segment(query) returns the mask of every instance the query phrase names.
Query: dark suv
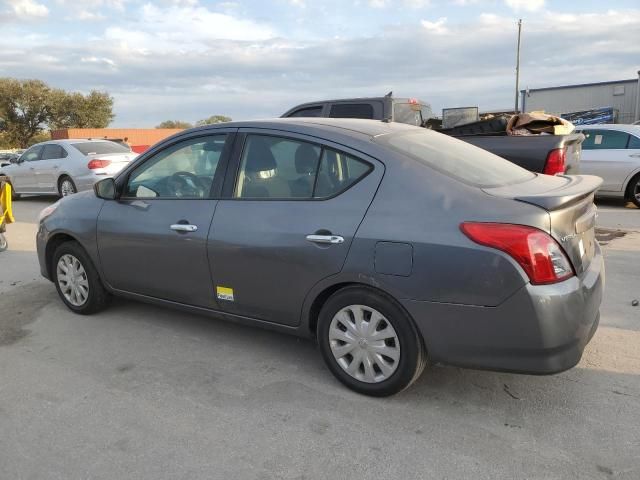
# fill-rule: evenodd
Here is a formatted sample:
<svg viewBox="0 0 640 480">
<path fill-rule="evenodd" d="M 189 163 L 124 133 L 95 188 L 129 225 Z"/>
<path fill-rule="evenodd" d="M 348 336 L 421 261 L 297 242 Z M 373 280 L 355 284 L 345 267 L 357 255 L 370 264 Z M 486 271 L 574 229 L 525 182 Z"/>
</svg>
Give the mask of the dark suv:
<svg viewBox="0 0 640 480">
<path fill-rule="evenodd" d="M 383 97 L 373 97 L 320 101 L 312 102 L 299 105 L 287 111 L 281 117 L 312 117 L 373 119 L 390 121 L 419 126 L 423 126 L 425 122 L 433 116 L 431 106 L 426 102 L 413 98 L 394 98 L 391 93 Z"/>
</svg>

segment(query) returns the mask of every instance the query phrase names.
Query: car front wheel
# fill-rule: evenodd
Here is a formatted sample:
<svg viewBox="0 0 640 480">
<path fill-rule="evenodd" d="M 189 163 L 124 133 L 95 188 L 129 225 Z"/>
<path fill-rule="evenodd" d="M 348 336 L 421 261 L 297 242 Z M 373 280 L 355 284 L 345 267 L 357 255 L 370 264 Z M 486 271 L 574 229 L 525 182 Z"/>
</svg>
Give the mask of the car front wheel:
<svg viewBox="0 0 640 480">
<path fill-rule="evenodd" d="M 98 312 L 107 306 L 110 296 L 103 286 L 98 274 L 86 252 L 77 242 L 71 241 L 62 244 L 55 250 L 52 263 L 53 277 L 59 296 L 69 309 L 80 314 L 89 314 Z"/>
<path fill-rule="evenodd" d="M 322 308 L 318 320 L 318 339 L 323 357 L 328 367 L 338 380 L 356 392 L 373 396 L 387 396 L 400 392 L 412 384 L 421 374 L 427 362 L 427 358 L 423 343 L 411 319 L 393 300 L 385 295 L 367 288 L 354 286 L 342 289 L 329 298 Z"/>
</svg>

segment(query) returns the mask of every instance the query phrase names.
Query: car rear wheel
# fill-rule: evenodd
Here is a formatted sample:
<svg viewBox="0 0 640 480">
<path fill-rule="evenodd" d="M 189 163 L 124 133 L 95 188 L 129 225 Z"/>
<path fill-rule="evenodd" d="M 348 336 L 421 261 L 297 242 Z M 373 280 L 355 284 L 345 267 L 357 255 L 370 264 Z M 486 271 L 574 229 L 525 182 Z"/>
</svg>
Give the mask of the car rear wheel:
<svg viewBox="0 0 640 480">
<path fill-rule="evenodd" d="M 60 178 L 59 183 L 58 191 L 60 196 L 62 197 L 70 195 L 77 193 L 76 187 L 72 179 L 66 176 Z"/>
<path fill-rule="evenodd" d="M 364 287 L 347 287 L 332 295 L 322 307 L 318 321 L 318 339 L 323 357 L 328 367 L 337 379 L 353 390 L 363 394 L 375 396 L 387 396 L 400 392 L 412 384 L 421 374 L 427 362 L 427 358 L 423 343 L 411 319 L 393 299 L 385 295 Z"/>
<path fill-rule="evenodd" d="M 640 174 L 638 174 L 630 181 L 627 192 L 629 192 L 627 196 L 629 200 L 633 202 L 636 206 L 640 208 Z"/>
<path fill-rule="evenodd" d="M 78 314 L 89 314 L 98 312 L 106 307 L 110 298 L 109 294 L 105 289 L 96 270 L 84 249 L 76 242 L 69 242 L 62 243 L 54 252 L 52 267 L 53 279 L 60 297 L 68 308 Z"/>
</svg>

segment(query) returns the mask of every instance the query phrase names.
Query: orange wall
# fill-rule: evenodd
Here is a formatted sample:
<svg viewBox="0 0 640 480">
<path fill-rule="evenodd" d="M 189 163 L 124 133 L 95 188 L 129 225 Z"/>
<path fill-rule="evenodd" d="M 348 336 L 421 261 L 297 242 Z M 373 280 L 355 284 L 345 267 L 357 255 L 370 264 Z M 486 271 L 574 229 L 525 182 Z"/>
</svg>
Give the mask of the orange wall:
<svg viewBox="0 0 640 480">
<path fill-rule="evenodd" d="M 51 136 L 53 140 L 71 139 L 85 139 L 89 138 L 96 139 L 106 138 L 113 139 L 127 139 L 127 143 L 131 146 L 150 146 L 158 142 L 163 139 L 183 130 L 181 129 L 116 129 L 109 128 L 105 129 L 64 129 L 51 131 Z"/>
</svg>

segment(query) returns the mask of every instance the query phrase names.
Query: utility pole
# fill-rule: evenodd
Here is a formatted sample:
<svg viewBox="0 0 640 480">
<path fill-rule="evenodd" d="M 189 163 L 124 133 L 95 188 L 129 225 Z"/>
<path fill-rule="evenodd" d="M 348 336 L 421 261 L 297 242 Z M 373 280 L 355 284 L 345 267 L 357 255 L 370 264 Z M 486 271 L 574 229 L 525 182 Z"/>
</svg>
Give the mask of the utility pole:
<svg viewBox="0 0 640 480">
<path fill-rule="evenodd" d="M 522 23 L 522 19 L 518 19 L 518 33 L 517 44 L 516 67 L 516 74 L 515 97 L 515 112 L 519 114 L 519 87 L 520 53 L 521 37 Z"/>
</svg>

